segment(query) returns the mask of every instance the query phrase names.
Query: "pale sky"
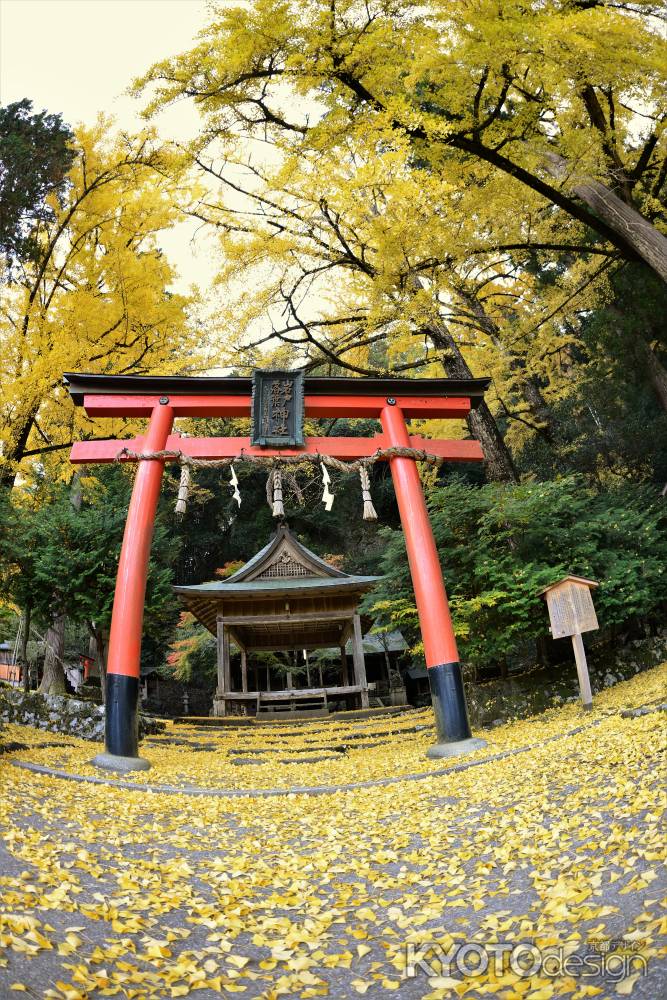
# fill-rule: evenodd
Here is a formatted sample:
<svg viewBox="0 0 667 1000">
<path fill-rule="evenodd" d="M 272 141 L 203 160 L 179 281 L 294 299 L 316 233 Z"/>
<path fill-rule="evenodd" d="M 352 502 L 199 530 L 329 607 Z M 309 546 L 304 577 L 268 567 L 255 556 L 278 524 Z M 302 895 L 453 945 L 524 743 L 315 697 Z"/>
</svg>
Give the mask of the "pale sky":
<svg viewBox="0 0 667 1000">
<path fill-rule="evenodd" d="M 146 124 L 139 118 L 140 102 L 124 94 L 134 78 L 144 73 L 154 62 L 189 48 L 206 21 L 207 0 L 0 0 L 0 103 L 7 104 L 25 97 L 32 99 L 35 109 L 61 113 L 67 124 L 92 123 L 100 112 L 114 114 L 120 127 L 133 132 Z M 194 227 L 186 222 L 160 241 L 180 273 L 183 291 L 194 281 L 206 289 L 212 277 L 213 265 L 205 242 L 191 243 Z M 192 102 L 182 102 L 154 122 L 162 136 L 186 141 L 197 131 L 198 119 Z"/>
</svg>

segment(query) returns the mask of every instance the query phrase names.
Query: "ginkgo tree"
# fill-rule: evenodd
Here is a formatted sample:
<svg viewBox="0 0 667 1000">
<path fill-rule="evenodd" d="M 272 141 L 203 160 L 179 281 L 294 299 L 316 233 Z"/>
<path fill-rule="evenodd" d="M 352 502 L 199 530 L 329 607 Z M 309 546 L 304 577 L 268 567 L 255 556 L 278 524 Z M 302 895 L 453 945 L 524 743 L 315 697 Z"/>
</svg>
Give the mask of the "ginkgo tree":
<svg viewBox="0 0 667 1000">
<path fill-rule="evenodd" d="M 30 243 L 36 249 L 30 259 L 23 260 L 1 291 L 0 342 L 4 372 L 0 397 L 0 475 L 5 486 L 12 484 L 21 460 L 66 447 L 75 436 L 89 436 L 95 431 L 82 414 L 75 411 L 62 388 L 62 371 L 77 370 L 105 373 L 183 373 L 201 365 L 195 317 L 196 295 L 184 296 L 173 291 L 174 270 L 159 248 L 159 234 L 179 220 L 179 200 L 185 181 L 174 154 L 149 131 L 137 136 L 114 134 L 111 121 L 100 119 L 94 127 L 78 129 L 74 146 L 75 155 L 64 194 L 52 196 L 50 216 L 37 221 Z"/>
<path fill-rule="evenodd" d="M 221 325 L 237 332 L 229 341 L 229 358 L 241 356 L 247 364 L 258 363 L 272 345 L 276 364 L 283 355 L 301 359 L 304 366 L 333 365 L 359 375 L 418 371 L 470 378 L 473 364 L 489 366 L 480 352 L 474 363 L 451 323 L 471 325 L 461 313 L 462 289 L 472 296 L 473 280 L 450 262 L 433 265 L 450 235 L 452 186 L 432 174 L 419 175 L 405 165 L 404 149 L 390 149 L 378 154 L 358 146 L 343 158 L 315 154 L 287 157 L 273 170 L 226 160 L 224 165 L 199 155 L 196 160 L 206 174 L 222 182 L 222 191 L 214 198 L 200 199 L 191 212 L 218 230 L 221 250 L 220 282 L 225 285 L 227 306 L 221 313 Z M 513 462 L 489 408 L 484 403 L 469 418 L 470 431 L 483 442 L 489 474 L 498 479 L 515 479 Z M 488 308 L 495 311 L 494 288 L 485 280 L 486 292 L 477 303 L 485 324 L 490 321 L 482 303 L 488 296 Z M 247 338 L 247 331 L 266 331 L 267 319 L 272 322 L 270 330 Z M 486 272 L 484 263 L 473 268 L 478 279 Z M 439 202 L 443 211 L 434 214 L 432 205 Z"/>
<path fill-rule="evenodd" d="M 466 253 L 459 257 L 456 248 L 469 246 L 476 232 L 493 223 L 498 233 L 512 228 L 512 218 L 489 218 L 473 181 L 462 191 L 452 179 L 410 165 L 405 147 L 396 140 L 381 152 L 358 141 L 341 156 L 311 152 L 283 156 L 278 166 L 197 153 L 200 170 L 220 183 L 220 191 L 199 200 L 190 211 L 219 232 L 221 251 L 220 281 L 225 285 L 227 308 L 222 311 L 220 325 L 232 331 L 227 352 L 230 363 L 258 364 L 272 343 L 275 364 L 300 358 L 305 367 L 334 365 L 361 375 L 418 371 L 467 378 L 474 372 L 494 375 L 494 391 L 504 416 L 553 440 L 546 386 L 552 396 L 562 389 L 563 379 L 545 370 L 544 355 L 551 358 L 557 335 L 549 336 L 547 351 L 530 332 L 559 301 L 568 299 L 580 278 L 590 284 L 593 252 L 566 270 L 564 277 L 540 288 L 534 273 L 505 255 Z M 468 420 L 470 431 L 483 443 L 489 476 L 498 480 L 517 478 L 512 459 L 489 407 L 483 404 Z M 486 184 L 486 194 L 502 181 Z"/>
<path fill-rule="evenodd" d="M 523 5 L 370 2 L 312 0 L 303 4 L 255 0 L 249 4 L 216 8 L 198 47 L 154 67 L 137 86 L 155 89 L 148 113 L 184 96 L 193 98 L 206 123 L 193 151 L 201 169 L 215 180 L 215 194 L 197 206 L 196 213 L 224 232 L 225 277 L 248 308 L 246 325 L 252 329 L 263 313 L 284 314 L 269 334 L 283 343 L 277 356 L 302 348 L 309 362 L 341 364 L 361 374 L 379 370 L 404 371 L 438 361 L 451 376 L 467 377 L 472 369 L 493 373 L 502 419 L 553 440 L 546 386 L 553 396 L 567 390 L 573 332 L 549 321 L 572 299 L 580 311 L 592 308 L 615 266 L 640 259 L 662 275 L 664 140 L 659 86 L 660 42 L 654 6 L 640 3 L 627 10 L 602 4 L 551 2 L 527 11 Z M 516 475 L 498 423 L 484 407 L 470 418 L 471 430 L 481 440 L 493 478 L 512 479 Z M 648 372 L 661 365 L 652 342 L 642 345 Z M 329 293 L 327 309 L 305 313 L 314 289 L 319 301 Z M 553 269 L 547 282 L 534 276 L 546 265 Z M 250 365 L 259 355 L 246 349 Z"/>
<path fill-rule="evenodd" d="M 392 131 L 408 138 L 413 156 L 436 171 L 453 161 L 465 176 L 469 163 L 481 164 L 489 177 L 502 174 L 522 224 L 520 246 L 571 245 L 573 241 L 559 239 L 560 218 L 573 219 L 580 225 L 580 244 L 585 233 L 628 259 L 641 259 L 667 279 L 667 240 L 664 235 L 665 211 L 661 198 L 666 178 L 663 10 L 648 0 L 625 5 L 598 0 L 554 0 L 527 6 L 518 0 L 482 0 L 474 4 L 430 0 L 254 0 L 247 4 L 214 6 L 212 19 L 193 50 L 152 67 L 144 80 L 157 86 L 149 111 L 186 96 L 194 98 L 206 121 L 205 137 L 245 135 L 317 150 L 342 149 L 350 137 L 374 135 L 379 149 Z M 550 240 L 534 240 L 531 215 L 522 203 L 524 190 L 540 196 L 542 212 L 554 218 Z"/>
</svg>

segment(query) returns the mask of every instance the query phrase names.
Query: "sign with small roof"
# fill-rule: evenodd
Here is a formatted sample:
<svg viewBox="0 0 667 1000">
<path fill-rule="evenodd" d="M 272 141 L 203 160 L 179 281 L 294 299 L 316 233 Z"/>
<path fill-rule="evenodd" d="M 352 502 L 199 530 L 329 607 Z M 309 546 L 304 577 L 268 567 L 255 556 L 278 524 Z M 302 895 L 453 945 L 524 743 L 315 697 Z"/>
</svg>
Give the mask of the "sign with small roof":
<svg viewBox="0 0 667 1000">
<path fill-rule="evenodd" d="M 546 601 L 550 619 L 550 629 L 553 639 L 572 637 L 583 707 L 587 709 L 592 708 L 592 697 L 582 633 L 598 629 L 599 625 L 593 603 L 591 591 L 599 586 L 598 582 L 572 575 L 568 575 L 538 592 Z"/>
<path fill-rule="evenodd" d="M 551 632 L 554 639 L 571 636 L 576 634 L 598 629 L 599 627 L 592 599 L 591 590 L 600 586 L 597 582 L 570 574 L 539 592 L 546 600 L 550 618 Z"/>
</svg>

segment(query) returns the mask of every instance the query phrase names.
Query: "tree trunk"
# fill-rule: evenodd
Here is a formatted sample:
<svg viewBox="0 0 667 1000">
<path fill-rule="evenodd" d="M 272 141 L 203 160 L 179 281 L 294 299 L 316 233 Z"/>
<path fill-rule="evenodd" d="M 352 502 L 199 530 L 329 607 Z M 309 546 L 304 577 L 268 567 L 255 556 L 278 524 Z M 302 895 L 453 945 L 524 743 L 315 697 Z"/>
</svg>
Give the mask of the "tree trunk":
<svg viewBox="0 0 667 1000">
<path fill-rule="evenodd" d="M 663 410 L 667 412 L 667 370 L 664 368 L 650 344 L 643 337 L 637 337 L 637 350 L 641 360 L 645 366 L 649 381 Z"/>
<path fill-rule="evenodd" d="M 554 423 L 551 411 L 542 393 L 542 389 L 537 379 L 533 376 L 523 377 L 521 384 L 522 394 L 534 418 L 539 424 L 538 431 L 549 444 L 555 444 Z M 509 366 L 512 367 L 512 361 Z"/>
<path fill-rule="evenodd" d="M 623 238 L 661 279 L 667 283 L 667 239 L 653 224 L 601 182 L 588 176 L 578 177 L 569 173 L 570 167 L 566 160 L 551 152 L 547 157 L 547 169 L 554 177 L 565 180 L 567 187 L 592 209 L 598 217 Z"/>
<path fill-rule="evenodd" d="M 510 482 L 518 482 L 519 478 L 512 458 L 497 424 L 486 403 L 482 401 L 476 409 L 472 410 L 466 420 L 471 433 L 480 443 L 484 453 L 487 476 L 491 481 Z M 472 378 L 472 374 L 458 346 L 444 323 L 429 322 L 427 330 L 434 344 L 443 354 L 442 364 L 448 377 L 467 379 Z"/>
<path fill-rule="evenodd" d="M 550 409 L 544 398 L 538 380 L 533 376 L 527 376 L 525 372 L 525 360 L 505 345 L 502 340 L 499 326 L 487 313 L 483 305 L 474 293 L 464 288 L 458 288 L 458 295 L 475 318 L 481 331 L 487 335 L 506 362 L 511 373 L 515 376 L 521 394 L 531 413 L 533 419 L 537 425 L 536 429 L 550 444 L 554 443 L 553 421 Z"/>
<path fill-rule="evenodd" d="M 66 693 L 65 676 L 63 666 L 66 615 L 60 613 L 54 613 L 52 620 L 45 637 L 45 649 L 44 670 L 42 680 L 38 688 L 39 694 L 62 695 Z"/>
<path fill-rule="evenodd" d="M 89 645 L 89 654 L 93 656 L 97 665 L 100 679 L 100 685 L 103 705 L 106 700 L 106 671 L 109 643 L 109 630 L 105 628 L 98 628 L 95 623 L 91 623 L 90 626 L 91 637 Z"/>
<path fill-rule="evenodd" d="M 472 410 L 466 419 L 471 435 L 480 442 L 485 456 L 485 467 L 488 479 L 503 482 L 518 482 L 519 478 L 513 460 L 495 420 L 486 403 L 482 401 L 476 409 Z M 424 327 L 434 344 L 443 354 L 442 363 L 447 377 L 466 379 L 472 378 L 472 373 L 449 329 L 442 320 L 433 318 Z M 411 286 L 415 292 L 423 291 L 425 286 L 420 278 L 412 277 Z"/>
<path fill-rule="evenodd" d="M 38 409 L 36 407 L 24 420 L 20 428 L 16 433 L 14 444 L 7 443 L 4 452 L 5 461 L 0 472 L 0 491 L 9 493 L 13 488 L 17 472 L 17 466 L 23 457 Z"/>
<path fill-rule="evenodd" d="M 19 656 L 23 674 L 23 691 L 28 692 L 30 688 L 30 674 L 27 650 L 29 638 L 31 618 L 31 606 L 28 602 L 25 608 L 20 652 Z"/>
</svg>

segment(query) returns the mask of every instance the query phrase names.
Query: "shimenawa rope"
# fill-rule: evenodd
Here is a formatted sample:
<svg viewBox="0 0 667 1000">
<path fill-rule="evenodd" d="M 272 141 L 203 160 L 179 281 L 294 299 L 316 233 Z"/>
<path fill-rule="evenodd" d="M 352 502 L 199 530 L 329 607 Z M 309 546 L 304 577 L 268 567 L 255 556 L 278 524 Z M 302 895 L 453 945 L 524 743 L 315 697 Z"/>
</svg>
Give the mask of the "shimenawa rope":
<svg viewBox="0 0 667 1000">
<path fill-rule="evenodd" d="M 281 464 L 287 465 L 307 462 L 321 465 L 324 487 L 323 500 L 326 509 L 330 510 L 334 498 L 329 489 L 328 467 L 344 473 L 359 472 L 362 491 L 364 520 L 377 520 L 377 514 L 372 502 L 368 468 L 377 462 L 400 457 L 408 458 L 433 465 L 441 465 L 443 459 L 422 449 L 397 446 L 378 450 L 372 455 L 361 459 L 345 462 L 331 456 L 316 454 L 289 455 L 268 457 L 248 454 L 243 450 L 235 457 L 216 459 L 202 459 L 187 455 L 179 450 L 163 450 L 148 452 L 134 452 L 124 446 L 114 458 L 118 463 L 122 460 L 180 462 L 181 474 L 175 512 L 180 515 L 185 514 L 192 468 L 232 466 L 232 475 L 230 483 L 234 488 L 234 497 L 240 506 L 241 500 L 235 471 L 233 465 L 236 460 L 272 467 L 267 482 L 267 500 L 275 518 L 284 516 Z"/>
</svg>

